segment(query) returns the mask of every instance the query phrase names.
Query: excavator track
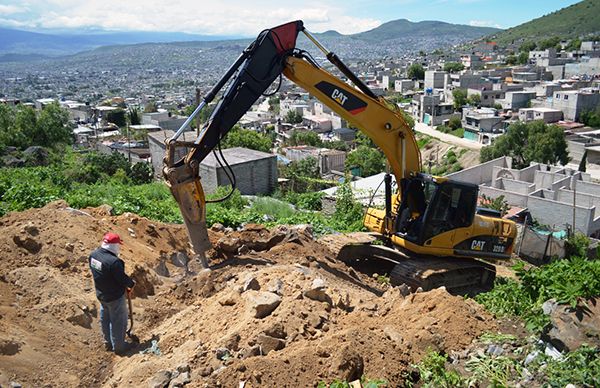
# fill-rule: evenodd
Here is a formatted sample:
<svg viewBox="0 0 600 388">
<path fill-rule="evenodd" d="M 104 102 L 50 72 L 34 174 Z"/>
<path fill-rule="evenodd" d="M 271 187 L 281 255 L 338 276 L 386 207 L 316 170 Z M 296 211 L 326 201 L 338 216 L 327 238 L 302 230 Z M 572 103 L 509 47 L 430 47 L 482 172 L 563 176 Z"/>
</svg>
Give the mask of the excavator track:
<svg viewBox="0 0 600 388">
<path fill-rule="evenodd" d="M 395 286 L 406 284 L 413 292 L 420 288 L 425 291 L 444 286 L 450 293 L 460 295 L 472 295 L 489 290 L 493 287 L 496 271 L 494 265 L 473 259 L 465 258 L 424 256 L 381 245 L 374 244 L 375 237 L 368 234 L 331 236 L 323 243 L 337 254 L 337 258 L 361 272 L 369 274 L 388 274 L 390 278 L 390 283 Z"/>
</svg>

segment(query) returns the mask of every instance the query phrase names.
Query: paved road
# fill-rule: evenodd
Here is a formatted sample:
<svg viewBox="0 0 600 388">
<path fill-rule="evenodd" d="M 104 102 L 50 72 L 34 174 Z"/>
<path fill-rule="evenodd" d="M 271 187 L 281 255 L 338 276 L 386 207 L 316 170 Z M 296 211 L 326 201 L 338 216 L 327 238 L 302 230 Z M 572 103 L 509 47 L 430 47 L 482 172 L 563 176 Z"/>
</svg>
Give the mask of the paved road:
<svg viewBox="0 0 600 388">
<path fill-rule="evenodd" d="M 447 143 L 453 144 L 461 147 L 479 151 L 483 146 L 481 143 L 476 142 L 461 138 L 448 134 L 438 131 L 423 123 L 415 123 L 415 129 L 416 131 L 439 139 Z"/>
</svg>

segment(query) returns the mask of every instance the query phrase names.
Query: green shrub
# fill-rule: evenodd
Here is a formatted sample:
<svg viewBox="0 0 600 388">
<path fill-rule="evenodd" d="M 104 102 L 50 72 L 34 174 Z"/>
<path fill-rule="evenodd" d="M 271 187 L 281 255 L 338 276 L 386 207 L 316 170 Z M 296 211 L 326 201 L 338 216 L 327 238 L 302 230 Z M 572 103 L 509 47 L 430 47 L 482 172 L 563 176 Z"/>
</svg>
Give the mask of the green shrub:
<svg viewBox="0 0 600 388">
<path fill-rule="evenodd" d="M 411 365 L 419 372 L 419 382 L 423 388 L 446 388 L 467 386 L 466 381 L 460 374 L 455 371 L 448 371 L 445 366 L 448 357 L 435 351 L 429 351 L 427 355 L 417 364 Z"/>
<path fill-rule="evenodd" d="M 561 388 L 571 384 L 580 387 L 600 387 L 600 350 L 584 345 L 577 349 L 567 354 L 563 359 L 557 360 L 548 359 L 546 369 L 542 372 L 549 387 Z"/>
<path fill-rule="evenodd" d="M 519 316 L 524 319 L 529 329 L 535 331 L 542 331 L 549 322 L 548 316 L 544 315 L 541 309 L 542 304 L 546 301 L 553 298 L 559 303 L 565 303 L 575 307 L 579 298 L 590 298 L 600 295 L 600 261 L 595 260 L 590 261 L 580 257 L 574 257 L 567 260 L 558 260 L 539 268 L 533 267 L 526 270 L 522 262 L 515 267 L 517 276 L 520 281 L 498 278 L 494 287 L 491 291 L 477 295 L 475 299 L 486 307 L 489 311 L 498 316 Z"/>
</svg>

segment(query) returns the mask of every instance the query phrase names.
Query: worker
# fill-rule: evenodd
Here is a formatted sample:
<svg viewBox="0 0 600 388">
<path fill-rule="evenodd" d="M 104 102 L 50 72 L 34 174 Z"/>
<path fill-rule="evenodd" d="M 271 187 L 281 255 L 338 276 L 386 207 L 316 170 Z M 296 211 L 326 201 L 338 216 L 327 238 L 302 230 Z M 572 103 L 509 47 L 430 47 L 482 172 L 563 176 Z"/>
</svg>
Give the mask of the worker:
<svg viewBox="0 0 600 388">
<path fill-rule="evenodd" d="M 96 295 L 100 303 L 100 322 L 104 340 L 105 350 L 113 351 L 118 355 L 124 355 L 133 345 L 125 341 L 128 313 L 125 292 L 130 293 L 135 284 L 133 280 L 125 273 L 124 261 L 119 258 L 119 252 L 122 241 L 117 233 L 106 233 L 103 238 L 101 247 L 92 252 L 89 257 L 89 263 L 96 289 Z"/>
</svg>

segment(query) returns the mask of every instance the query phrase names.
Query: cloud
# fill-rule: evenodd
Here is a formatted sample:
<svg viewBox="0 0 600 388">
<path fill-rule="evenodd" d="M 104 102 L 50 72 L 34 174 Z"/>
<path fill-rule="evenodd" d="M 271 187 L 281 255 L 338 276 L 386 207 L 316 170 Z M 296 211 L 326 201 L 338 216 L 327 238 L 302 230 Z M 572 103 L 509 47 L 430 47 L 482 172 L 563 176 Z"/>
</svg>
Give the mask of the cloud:
<svg viewBox="0 0 600 388">
<path fill-rule="evenodd" d="M 123 30 L 174 31 L 212 35 L 234 35 L 253 36 L 265 28 L 271 27 L 293 20 L 302 19 L 309 30 L 317 32 L 334 29 L 342 33 L 353 33 L 368 30 L 380 25 L 381 21 L 372 18 L 352 16 L 345 12 L 348 0 L 302 1 L 288 2 L 281 0 L 240 0 L 214 1 L 182 0 L 175 2 L 160 0 L 92 0 L 88 1 L 72 0 L 29 0 L 29 9 L 34 10 L 25 18 L 17 19 L 32 28 L 43 28 L 48 29 L 65 28 Z"/>
<path fill-rule="evenodd" d="M 26 11 L 26 9 L 22 7 L 17 6 L 8 4 L 9 5 L 0 4 L 0 15 L 9 15 L 19 13 Z"/>
<path fill-rule="evenodd" d="M 469 21 L 469 23 L 470 26 L 481 27 L 489 27 L 502 28 L 500 25 L 492 21 L 486 20 L 473 20 Z"/>
</svg>

